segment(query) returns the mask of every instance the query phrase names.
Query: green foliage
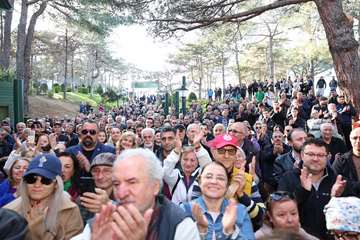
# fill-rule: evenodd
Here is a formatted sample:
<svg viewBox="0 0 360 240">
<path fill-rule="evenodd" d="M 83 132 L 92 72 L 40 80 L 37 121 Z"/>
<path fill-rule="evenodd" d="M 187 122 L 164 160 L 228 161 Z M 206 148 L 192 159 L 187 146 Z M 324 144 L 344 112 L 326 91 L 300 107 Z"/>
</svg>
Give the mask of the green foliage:
<svg viewBox="0 0 360 240">
<path fill-rule="evenodd" d="M 67 87 L 67 91 L 66 89 L 67 92 L 72 92 L 72 88 L 71 87 Z"/>
<path fill-rule="evenodd" d="M 15 79 L 15 75 L 13 71 L 8 70 L 6 71 L 0 70 L 0 81 L 13 81 Z"/>
<path fill-rule="evenodd" d="M 54 93 L 59 93 L 61 89 L 59 84 L 57 83 L 56 82 L 53 86 L 52 91 L 53 89 Z"/>
<path fill-rule="evenodd" d="M 97 87 L 95 92 L 100 95 L 102 95 L 104 93 L 103 89 L 101 85 L 97 85 L 99 86 Z"/>
<path fill-rule="evenodd" d="M 52 90 L 50 91 L 48 91 L 47 95 L 49 98 L 53 98 L 54 96 L 54 91 Z"/>
<path fill-rule="evenodd" d="M 78 90 L 79 93 L 85 94 L 89 94 L 89 90 L 88 87 L 79 87 Z"/>
<path fill-rule="evenodd" d="M 197 99 L 197 97 L 195 93 L 194 92 L 190 92 L 190 93 L 188 97 L 188 101 L 191 102 L 194 100 L 195 102 Z"/>
<path fill-rule="evenodd" d="M 42 83 L 40 86 L 40 92 L 43 93 L 47 93 L 48 91 L 48 85 L 46 83 Z"/>
<path fill-rule="evenodd" d="M 102 97 L 103 102 L 113 102 L 118 101 L 121 97 L 121 95 L 119 95 L 112 89 L 107 89 L 107 91 L 101 95 Z"/>
</svg>

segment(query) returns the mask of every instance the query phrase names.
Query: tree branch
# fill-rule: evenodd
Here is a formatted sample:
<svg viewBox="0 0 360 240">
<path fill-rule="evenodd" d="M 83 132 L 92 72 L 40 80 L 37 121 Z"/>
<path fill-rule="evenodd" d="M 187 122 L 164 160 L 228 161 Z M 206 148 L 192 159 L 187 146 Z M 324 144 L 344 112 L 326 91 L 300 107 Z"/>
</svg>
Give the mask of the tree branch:
<svg viewBox="0 0 360 240">
<path fill-rule="evenodd" d="M 147 21 L 154 22 L 166 22 L 175 24 L 192 25 L 194 26 L 178 26 L 170 27 L 168 31 L 172 32 L 180 30 L 188 32 L 199 28 L 206 27 L 218 22 L 223 22 L 221 23 L 230 22 L 242 22 L 248 20 L 257 16 L 269 10 L 270 10 L 290 5 L 312 1 L 313 0 L 280 0 L 269 4 L 254 8 L 250 10 L 234 14 L 228 15 L 224 15 L 219 17 L 198 19 L 193 20 L 189 20 L 177 18 L 154 18 Z M 233 3 L 241 2 L 243 1 L 236 1 Z"/>
</svg>

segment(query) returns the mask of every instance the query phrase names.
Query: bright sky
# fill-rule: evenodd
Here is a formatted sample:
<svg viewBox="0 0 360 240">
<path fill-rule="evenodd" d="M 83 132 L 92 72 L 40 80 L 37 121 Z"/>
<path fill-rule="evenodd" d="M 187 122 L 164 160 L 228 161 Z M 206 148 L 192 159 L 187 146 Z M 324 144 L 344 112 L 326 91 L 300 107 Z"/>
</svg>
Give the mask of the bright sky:
<svg viewBox="0 0 360 240">
<path fill-rule="evenodd" d="M 168 42 L 161 42 L 160 40 L 156 40 L 147 34 L 145 27 L 138 25 L 131 26 L 120 26 L 115 29 L 114 30 L 108 39 L 109 46 L 112 51 L 114 57 L 120 57 L 144 70 L 153 71 L 160 71 L 165 70 L 167 65 L 166 62 L 168 58 L 169 53 L 175 51 L 175 47 Z"/>
</svg>

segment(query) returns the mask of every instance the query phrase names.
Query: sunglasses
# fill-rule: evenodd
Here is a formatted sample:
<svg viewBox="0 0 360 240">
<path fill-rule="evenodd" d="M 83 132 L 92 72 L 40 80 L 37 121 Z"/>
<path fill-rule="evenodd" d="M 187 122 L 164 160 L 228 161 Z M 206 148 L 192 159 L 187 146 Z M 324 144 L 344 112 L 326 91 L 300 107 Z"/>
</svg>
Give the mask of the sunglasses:
<svg viewBox="0 0 360 240">
<path fill-rule="evenodd" d="M 25 177 L 24 176 L 24 181 L 28 184 L 32 184 L 36 183 L 38 178 L 40 178 L 40 182 L 45 185 L 49 185 L 53 183 L 54 181 L 51 179 L 36 175 L 29 175 Z"/>
<path fill-rule="evenodd" d="M 279 191 L 272 193 L 269 198 L 270 198 L 270 201 L 279 201 L 289 199 L 294 200 L 295 198 L 294 194 L 290 192 L 282 191 Z"/>
<path fill-rule="evenodd" d="M 92 129 L 88 130 L 87 129 L 83 129 L 81 132 L 82 135 L 88 135 L 86 134 L 90 133 L 90 135 L 96 135 L 97 134 L 96 130 Z"/>
<path fill-rule="evenodd" d="M 217 149 L 218 154 L 221 154 L 222 155 L 226 153 L 227 151 L 228 153 L 228 154 L 232 156 L 236 155 L 237 149 L 229 149 L 219 148 L 221 149 Z"/>
</svg>

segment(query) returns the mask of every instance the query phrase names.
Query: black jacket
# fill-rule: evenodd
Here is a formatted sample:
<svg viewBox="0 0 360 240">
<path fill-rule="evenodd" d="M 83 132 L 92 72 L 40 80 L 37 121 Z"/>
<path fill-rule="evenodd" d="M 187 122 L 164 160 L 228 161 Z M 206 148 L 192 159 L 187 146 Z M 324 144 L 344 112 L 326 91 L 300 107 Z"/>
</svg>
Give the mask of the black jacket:
<svg viewBox="0 0 360 240">
<path fill-rule="evenodd" d="M 260 152 L 260 165 L 262 176 L 262 180 L 267 183 L 276 188 L 277 184 L 277 181 L 275 181 L 273 173 L 274 169 L 274 163 L 278 155 L 273 154 L 274 147 L 272 144 L 267 146 Z M 291 149 L 288 145 L 284 144 L 283 145 L 283 154 L 284 154 L 290 151 Z"/>
<path fill-rule="evenodd" d="M 335 173 L 341 175 L 347 180 L 347 184 L 349 184 L 352 189 L 354 194 L 358 197 L 360 197 L 360 176 L 358 176 L 352 157 L 353 156 L 352 151 L 349 151 L 341 156 L 341 157 L 333 162 L 332 167 Z"/>
<path fill-rule="evenodd" d="M 277 185 L 281 177 L 288 171 L 292 169 L 294 169 L 294 164 L 295 160 L 292 156 L 292 151 L 290 151 L 286 153 L 277 157 L 273 165 L 273 177 L 275 181 L 276 185 Z"/>
<path fill-rule="evenodd" d="M 326 173 L 324 177 L 320 183 L 318 189 L 312 187 L 311 191 L 308 191 L 301 186 L 300 177 L 300 169 L 294 169 L 288 172 L 280 179 L 277 191 L 286 191 L 294 193 L 298 204 L 299 212 L 299 216 L 301 221 L 301 225 L 305 231 L 319 238 L 326 240 L 330 240 L 334 239 L 331 235 L 327 233 L 326 223 L 325 218 L 323 211 L 326 204 L 330 201 L 331 197 L 331 191 L 332 187 L 336 180 L 336 175 L 330 166 L 326 166 Z M 350 190 L 348 186 L 347 186 L 342 196 L 350 195 Z"/>
</svg>

